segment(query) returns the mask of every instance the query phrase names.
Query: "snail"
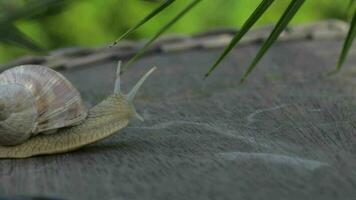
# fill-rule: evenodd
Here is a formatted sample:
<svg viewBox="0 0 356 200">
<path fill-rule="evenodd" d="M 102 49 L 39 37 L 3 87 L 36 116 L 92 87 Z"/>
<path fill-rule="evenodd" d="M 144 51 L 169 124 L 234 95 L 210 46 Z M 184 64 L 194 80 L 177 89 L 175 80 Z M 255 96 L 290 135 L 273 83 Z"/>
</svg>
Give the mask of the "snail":
<svg viewBox="0 0 356 200">
<path fill-rule="evenodd" d="M 102 101 L 88 110 L 85 107 L 79 92 L 66 78 L 59 73 L 47 67 L 38 65 L 25 65 L 14 67 L 3 72 L 0 76 L 0 158 L 25 158 L 40 155 L 63 153 L 75 150 L 108 137 L 127 126 L 130 119 L 134 117 L 144 120 L 135 110 L 133 103 L 134 98 L 137 92 L 144 82 L 156 68 L 155 66 L 150 70 L 141 78 L 127 95 L 122 94 L 120 87 L 120 70 L 121 62 L 119 62 L 117 69 L 114 92 Z"/>
</svg>

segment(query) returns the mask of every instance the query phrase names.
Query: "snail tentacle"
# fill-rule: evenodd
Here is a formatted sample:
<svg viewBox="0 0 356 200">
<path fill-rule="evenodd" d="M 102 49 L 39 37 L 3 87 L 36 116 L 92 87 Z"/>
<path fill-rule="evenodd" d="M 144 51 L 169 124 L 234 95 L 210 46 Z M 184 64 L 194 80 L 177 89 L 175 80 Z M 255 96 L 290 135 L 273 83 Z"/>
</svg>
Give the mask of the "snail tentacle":
<svg viewBox="0 0 356 200">
<path fill-rule="evenodd" d="M 138 91 L 147 78 L 149 77 L 151 73 L 155 71 L 158 68 L 154 66 L 154 67 L 149 70 L 135 85 L 127 95 L 127 98 L 129 102 L 133 102 L 134 99 Z"/>
<path fill-rule="evenodd" d="M 122 62 L 120 61 L 118 61 L 117 71 L 116 72 L 116 76 L 114 88 L 114 94 L 120 94 L 121 91 L 120 80 L 121 66 Z"/>
<path fill-rule="evenodd" d="M 126 96 L 128 101 L 132 107 L 133 115 L 133 116 L 141 121 L 144 121 L 144 119 L 141 115 L 137 113 L 135 107 L 133 105 L 133 101 L 138 91 L 150 75 L 152 73 L 157 69 L 157 67 L 153 67 L 140 79 Z"/>
</svg>

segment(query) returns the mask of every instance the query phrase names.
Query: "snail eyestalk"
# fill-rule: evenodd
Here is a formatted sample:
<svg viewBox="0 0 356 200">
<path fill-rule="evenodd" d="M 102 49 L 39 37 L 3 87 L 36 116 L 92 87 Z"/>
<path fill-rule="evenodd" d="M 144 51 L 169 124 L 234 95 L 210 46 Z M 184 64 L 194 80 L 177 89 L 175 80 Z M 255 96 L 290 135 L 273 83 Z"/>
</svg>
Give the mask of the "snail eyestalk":
<svg viewBox="0 0 356 200">
<path fill-rule="evenodd" d="M 136 84 L 127 95 L 127 98 L 129 102 L 133 102 L 134 99 L 138 91 L 147 78 L 149 77 L 151 73 L 157 69 L 157 67 L 154 67 L 150 69 Z"/>
<path fill-rule="evenodd" d="M 144 121 L 144 118 L 137 113 L 133 104 L 133 101 L 138 91 L 142 85 L 145 81 L 156 68 L 157 67 L 154 67 L 148 71 L 136 84 L 132 89 L 126 96 L 127 99 L 131 106 L 133 113 L 134 117 L 142 121 Z M 120 95 L 121 93 L 120 79 L 121 67 L 122 63 L 120 60 L 118 63 L 116 74 L 116 76 L 114 88 L 114 94 L 116 95 Z"/>
<path fill-rule="evenodd" d="M 114 90 L 114 94 L 119 94 L 121 91 L 120 84 L 120 80 L 121 66 L 122 62 L 120 60 L 118 63 L 116 74 L 116 76 Z"/>
<path fill-rule="evenodd" d="M 144 118 L 137 113 L 134 106 L 133 105 L 133 101 L 138 91 L 147 78 L 149 77 L 151 73 L 157 69 L 157 67 L 154 67 L 148 71 L 135 85 L 127 95 L 126 94 L 127 99 L 131 105 L 133 111 L 134 117 L 142 121 L 144 121 Z"/>
</svg>

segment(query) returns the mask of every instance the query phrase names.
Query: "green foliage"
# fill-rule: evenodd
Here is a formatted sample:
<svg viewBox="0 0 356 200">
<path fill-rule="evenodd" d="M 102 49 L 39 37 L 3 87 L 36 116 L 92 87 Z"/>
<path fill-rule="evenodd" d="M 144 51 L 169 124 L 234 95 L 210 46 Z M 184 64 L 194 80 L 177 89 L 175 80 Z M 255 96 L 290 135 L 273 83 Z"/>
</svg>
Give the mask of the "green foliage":
<svg viewBox="0 0 356 200">
<path fill-rule="evenodd" d="M 292 1 L 280 19 L 270 35 L 266 41 L 265 41 L 260 50 L 257 54 L 252 63 L 248 68 L 244 74 L 241 80 L 241 84 L 243 82 L 256 66 L 263 56 L 278 38 L 279 36 L 282 32 L 287 26 L 291 20 L 304 3 L 306 1 L 304 0 L 292 0 Z"/>
<path fill-rule="evenodd" d="M 119 42 L 127 37 L 134 32 L 144 24 L 147 22 L 162 11 L 173 3 L 176 0 L 165 0 L 160 6 L 155 9 L 144 18 L 137 24 L 128 30 L 118 39 L 112 44 L 115 45 Z"/>
<path fill-rule="evenodd" d="M 37 47 L 40 46 L 46 49 L 51 49 L 69 46 L 97 46 L 111 43 L 120 36 L 138 23 L 165 2 L 161 0 L 152 1 L 144 0 L 79 0 L 75 1 L 55 0 L 0 0 L 0 20 L 7 14 L 18 10 L 30 9 L 26 14 L 19 14 L 17 18 L 12 20 L 12 26 L 17 29 L 25 38 Z M 205 0 L 191 12 L 187 13 L 187 17 L 182 18 L 165 32 L 189 34 L 222 27 L 240 27 L 262 0 Z M 302 9 L 293 19 L 292 24 L 308 22 L 332 17 L 346 20 L 347 0 L 308 0 Z M 159 13 L 159 17 L 152 18 L 129 35 L 128 38 L 132 39 L 145 38 L 154 36 L 163 24 L 167 24 L 169 20 L 174 18 L 191 1 L 176 1 Z M 28 50 L 11 45 L 4 35 L 9 35 L 3 25 L 0 35 L 6 43 L 0 43 L 0 62 L 2 63 L 21 55 L 29 54 Z M 283 12 L 290 1 L 282 0 L 276 0 L 257 22 L 255 26 L 266 24 L 275 23 L 279 15 Z M 43 5 L 48 2 L 50 6 L 44 6 L 29 12 L 39 4 Z M 10 39 L 15 43 L 19 46 L 15 39 Z M 32 44 L 26 47 L 32 49 Z"/>
<path fill-rule="evenodd" d="M 350 0 L 348 7 L 349 10 L 353 8 L 355 5 L 356 0 Z"/>
<path fill-rule="evenodd" d="M 160 28 L 158 32 L 144 45 L 144 47 L 139 50 L 129 61 L 125 66 L 124 69 L 125 69 L 128 67 L 142 55 L 156 39 L 172 26 L 175 23 L 180 19 L 188 12 L 193 8 L 199 3 L 203 0 L 191 0 L 193 1 L 189 4 L 181 11 L 171 20 Z"/>
<path fill-rule="evenodd" d="M 230 43 L 225 49 L 218 59 L 205 75 L 205 78 L 209 76 L 212 72 L 236 45 L 242 38 L 250 29 L 261 17 L 267 10 L 272 4 L 275 0 L 263 0 L 261 3 L 252 14 L 242 27 L 240 31 L 236 34 Z"/>
<path fill-rule="evenodd" d="M 36 44 L 28 37 L 14 25 L 15 21 L 22 19 L 33 17 L 37 15 L 38 16 L 44 13 L 47 9 L 57 7 L 64 2 L 63 1 L 55 0 L 32 1 L 28 1 L 22 6 L 16 4 L 17 1 L 0 1 L 0 9 L 1 13 L 0 18 L 0 41 L 11 44 L 16 45 L 27 48 L 34 51 L 38 51 L 42 49 Z"/>
<path fill-rule="evenodd" d="M 343 47 L 338 63 L 337 67 L 337 71 L 339 71 L 340 70 L 342 66 L 345 61 L 347 55 L 353 43 L 356 33 L 356 8 L 354 11 L 353 18 L 351 22 L 350 29 L 344 43 Z"/>
<path fill-rule="evenodd" d="M 3 23 L 5 24 L 0 24 L 0 41 L 5 43 L 14 45 L 22 47 L 27 48 L 34 51 L 39 51 L 42 49 L 36 44 L 28 37 L 15 26 L 13 24 L 9 23 Z"/>
</svg>

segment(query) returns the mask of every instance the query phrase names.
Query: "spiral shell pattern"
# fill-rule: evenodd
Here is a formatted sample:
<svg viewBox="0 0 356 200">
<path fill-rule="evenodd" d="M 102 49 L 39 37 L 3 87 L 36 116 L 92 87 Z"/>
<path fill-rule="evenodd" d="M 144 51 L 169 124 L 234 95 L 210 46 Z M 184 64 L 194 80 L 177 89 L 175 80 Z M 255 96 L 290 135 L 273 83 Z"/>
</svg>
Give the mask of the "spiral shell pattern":
<svg viewBox="0 0 356 200">
<path fill-rule="evenodd" d="M 49 68 L 38 65 L 23 65 L 21 66 L 15 67 L 5 71 L 0 75 L 0 85 L 13 84 L 17 84 L 23 86 L 32 94 L 35 99 L 35 104 L 37 112 L 37 116 L 32 132 L 33 135 L 38 133 L 45 132 L 49 133 L 53 130 L 60 128 L 77 124 L 86 118 L 87 112 L 79 92 L 77 90 L 66 78 L 59 73 Z"/>
</svg>

